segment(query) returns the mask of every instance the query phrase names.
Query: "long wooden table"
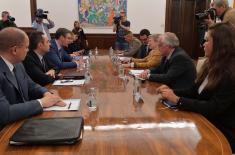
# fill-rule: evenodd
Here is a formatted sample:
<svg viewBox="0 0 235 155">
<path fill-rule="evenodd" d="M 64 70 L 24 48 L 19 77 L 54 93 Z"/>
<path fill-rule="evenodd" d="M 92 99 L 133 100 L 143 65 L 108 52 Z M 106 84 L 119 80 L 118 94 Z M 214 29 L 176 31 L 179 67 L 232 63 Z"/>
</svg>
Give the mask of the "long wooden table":
<svg viewBox="0 0 235 155">
<path fill-rule="evenodd" d="M 99 56 L 92 60 L 91 71 L 93 79 L 90 83 L 83 86 L 48 86 L 48 89 L 58 94 L 64 99 L 71 98 L 81 98 L 81 105 L 79 111 L 73 112 L 45 112 L 37 117 L 62 117 L 83 116 L 85 121 L 85 130 L 83 140 L 75 145 L 53 146 L 12 146 L 8 145 L 10 136 L 14 133 L 24 120 L 6 126 L 0 133 L 0 155 L 40 155 L 61 154 L 65 155 L 69 154 L 92 155 L 157 155 L 231 155 L 231 150 L 229 145 L 223 134 L 202 116 L 195 113 L 179 111 L 175 111 L 167 108 L 156 100 L 155 90 L 160 85 L 147 81 L 142 84 L 141 92 L 145 103 L 136 103 L 133 97 L 133 79 L 128 77 L 129 81 L 125 83 L 118 78 L 116 69 L 113 66 L 108 56 Z M 90 112 L 86 104 L 88 93 L 90 87 L 96 87 L 98 91 L 97 95 L 98 105 L 98 109 L 94 112 Z M 63 70 L 64 74 L 76 72 L 76 69 Z"/>
</svg>

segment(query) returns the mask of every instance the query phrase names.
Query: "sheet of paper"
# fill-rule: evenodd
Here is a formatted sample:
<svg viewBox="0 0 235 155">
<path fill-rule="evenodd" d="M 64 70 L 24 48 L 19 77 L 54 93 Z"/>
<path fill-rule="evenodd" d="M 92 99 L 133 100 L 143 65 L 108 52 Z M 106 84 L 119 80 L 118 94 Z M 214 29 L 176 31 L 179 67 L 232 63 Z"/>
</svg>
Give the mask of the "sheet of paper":
<svg viewBox="0 0 235 155">
<path fill-rule="evenodd" d="M 79 110 L 80 104 L 80 99 L 68 99 L 63 101 L 66 103 L 66 106 L 62 107 L 58 106 L 54 106 L 47 108 L 45 108 L 42 110 L 47 111 L 74 111 Z"/>
<path fill-rule="evenodd" d="M 125 62 L 129 62 L 131 58 L 129 57 L 118 57 L 120 60 Z"/>
<path fill-rule="evenodd" d="M 142 73 L 144 70 L 131 70 L 128 72 L 132 75 L 136 76 Z"/>
<path fill-rule="evenodd" d="M 89 56 L 83 56 L 83 60 L 88 59 L 89 59 Z"/>
<path fill-rule="evenodd" d="M 85 80 L 73 80 L 67 79 L 65 80 L 58 80 L 54 81 L 53 85 L 58 86 L 62 86 L 77 85 L 83 85 L 85 82 Z"/>
</svg>

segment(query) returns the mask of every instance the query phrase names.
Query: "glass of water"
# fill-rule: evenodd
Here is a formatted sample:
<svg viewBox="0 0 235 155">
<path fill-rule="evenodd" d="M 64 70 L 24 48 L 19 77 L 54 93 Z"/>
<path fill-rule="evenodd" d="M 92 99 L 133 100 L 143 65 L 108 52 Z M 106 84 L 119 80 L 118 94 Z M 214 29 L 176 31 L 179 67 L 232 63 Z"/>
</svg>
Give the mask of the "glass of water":
<svg viewBox="0 0 235 155">
<path fill-rule="evenodd" d="M 120 78 L 124 78 L 125 76 L 125 70 L 122 64 L 119 64 L 118 70 L 118 74 Z"/>
</svg>

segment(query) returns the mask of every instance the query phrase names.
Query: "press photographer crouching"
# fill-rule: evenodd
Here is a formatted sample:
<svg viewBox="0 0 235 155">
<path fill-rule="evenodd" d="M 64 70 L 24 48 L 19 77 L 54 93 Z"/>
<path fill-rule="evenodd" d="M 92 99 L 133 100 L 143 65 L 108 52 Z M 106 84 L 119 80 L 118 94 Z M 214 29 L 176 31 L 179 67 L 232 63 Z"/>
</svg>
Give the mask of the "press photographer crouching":
<svg viewBox="0 0 235 155">
<path fill-rule="evenodd" d="M 14 17 L 11 17 L 9 12 L 7 11 L 3 11 L 2 14 L 2 20 L 0 20 L 0 30 L 4 29 L 2 28 L 11 27 L 16 27 L 18 26 L 14 23 L 15 19 Z"/>
<path fill-rule="evenodd" d="M 116 17 L 114 17 L 113 22 L 114 23 L 113 28 L 113 32 L 116 32 L 116 38 L 115 45 L 115 49 L 118 50 L 126 51 L 128 48 L 128 43 L 125 39 L 124 36 L 126 32 L 130 30 L 130 22 L 127 20 L 125 11 L 121 11 L 120 14 L 120 16 Z"/>
<path fill-rule="evenodd" d="M 35 12 L 35 17 L 36 17 L 32 24 L 32 27 L 38 31 L 43 32 L 46 36 L 47 34 L 48 39 L 51 40 L 51 38 L 50 34 L 49 29 L 53 28 L 55 26 L 53 21 L 49 19 L 47 14 L 50 12 L 46 11 L 42 10 L 44 9 L 37 9 L 36 14 Z M 48 23 L 44 23 L 43 20 L 44 19 L 45 19 L 49 22 Z"/>
</svg>

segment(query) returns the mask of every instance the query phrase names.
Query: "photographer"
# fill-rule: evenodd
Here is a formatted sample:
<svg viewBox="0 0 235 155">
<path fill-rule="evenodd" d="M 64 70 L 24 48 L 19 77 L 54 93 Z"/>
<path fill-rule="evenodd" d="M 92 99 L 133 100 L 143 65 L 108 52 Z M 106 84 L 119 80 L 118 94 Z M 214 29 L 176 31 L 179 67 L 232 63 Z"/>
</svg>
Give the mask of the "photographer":
<svg viewBox="0 0 235 155">
<path fill-rule="evenodd" d="M 125 11 L 121 11 L 120 13 L 120 17 L 114 17 L 113 33 L 114 32 L 116 32 L 116 36 L 115 47 L 116 50 L 122 50 L 126 51 L 128 48 L 128 44 L 124 37 L 125 33 L 126 32 L 130 30 L 130 22 L 126 19 L 126 15 Z"/>
<path fill-rule="evenodd" d="M 40 31 L 44 33 L 46 36 L 47 34 L 48 39 L 51 40 L 51 35 L 50 37 L 49 29 L 53 28 L 55 26 L 53 21 L 49 19 L 48 19 L 47 15 L 48 11 L 43 11 L 42 9 L 38 9 L 36 12 L 35 17 L 36 15 L 36 19 L 33 21 L 32 26 L 32 27 L 38 31 Z M 44 23 L 43 20 L 44 19 L 45 19 L 49 22 L 48 23 Z"/>
<path fill-rule="evenodd" d="M 211 5 L 216 11 L 216 15 L 219 17 L 222 22 L 227 22 L 232 25 L 231 26 L 235 27 L 235 9 L 234 9 L 230 7 L 229 6 L 228 0 L 214 0 Z M 207 24 L 209 26 L 215 23 L 209 16 L 209 19 L 205 19 L 205 21 Z"/>
<path fill-rule="evenodd" d="M 3 11 L 2 14 L 2 20 L 0 20 L 0 30 L 4 29 L 2 28 L 11 27 L 16 27 L 18 26 L 14 23 L 15 19 L 16 18 L 11 17 L 8 11 Z"/>
</svg>

